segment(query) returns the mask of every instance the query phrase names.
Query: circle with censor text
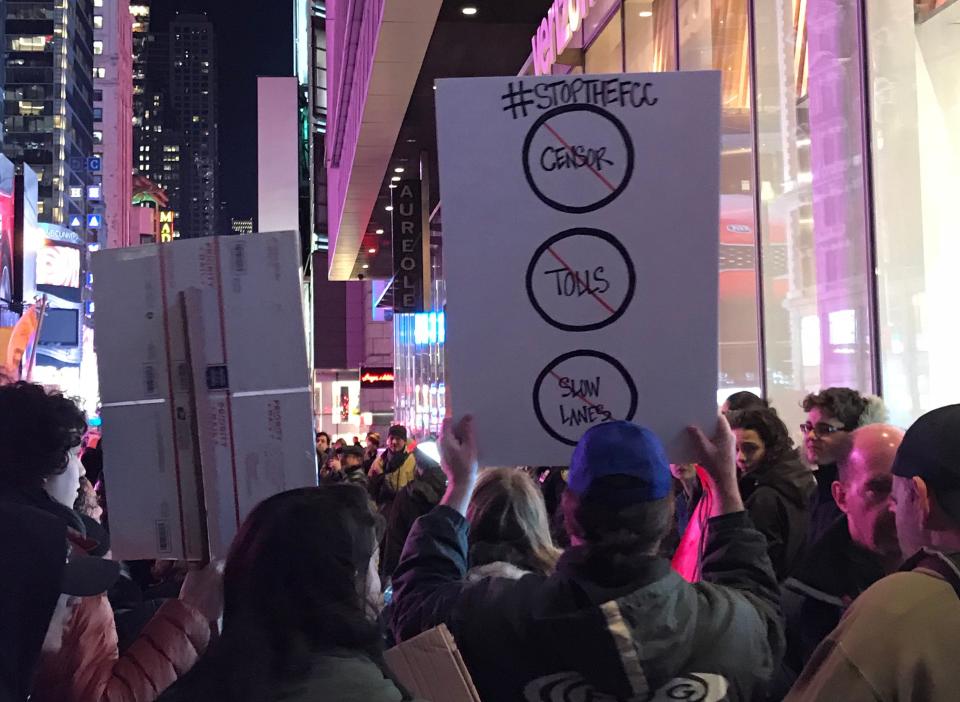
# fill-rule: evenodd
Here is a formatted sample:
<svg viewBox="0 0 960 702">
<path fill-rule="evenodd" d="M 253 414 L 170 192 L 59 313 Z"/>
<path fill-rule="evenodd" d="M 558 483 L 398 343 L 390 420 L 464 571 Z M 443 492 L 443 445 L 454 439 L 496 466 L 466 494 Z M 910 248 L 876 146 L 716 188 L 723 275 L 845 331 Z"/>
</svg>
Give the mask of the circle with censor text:
<svg viewBox="0 0 960 702">
<path fill-rule="evenodd" d="M 630 375 L 621 363 L 607 354 L 591 350 L 578 350 L 563 354 L 552 361 L 538 376 L 533 389 L 534 408 L 538 420 L 547 433 L 562 443 L 574 446 L 586 430 L 595 425 L 615 420 L 633 420 L 638 402 L 637 389 Z"/>
<path fill-rule="evenodd" d="M 566 213 L 579 214 L 595 211 L 613 202 L 627 188 L 634 166 L 634 148 L 627 130 L 619 119 L 604 109 L 591 105 L 567 105 L 546 112 L 535 121 L 525 139 L 523 147 L 523 167 L 528 184 L 540 200 L 551 207 Z"/>
<path fill-rule="evenodd" d="M 589 228 L 574 228 L 555 235 L 543 243 L 535 252 L 527 269 L 526 288 L 531 303 L 541 317 L 551 325 L 564 331 L 579 332 L 600 329 L 618 320 L 625 312 L 634 296 L 636 277 L 634 265 L 626 249 L 613 235 L 601 230 Z"/>
</svg>

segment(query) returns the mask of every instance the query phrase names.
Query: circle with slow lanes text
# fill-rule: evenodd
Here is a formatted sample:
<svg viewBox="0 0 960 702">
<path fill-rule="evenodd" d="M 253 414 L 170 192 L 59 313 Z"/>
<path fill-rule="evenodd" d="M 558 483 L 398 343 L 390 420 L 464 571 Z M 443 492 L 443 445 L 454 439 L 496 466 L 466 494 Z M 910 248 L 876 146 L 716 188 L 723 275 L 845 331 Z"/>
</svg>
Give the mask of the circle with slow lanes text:
<svg viewBox="0 0 960 702">
<path fill-rule="evenodd" d="M 634 147 L 628 132 L 621 121 L 611 113 L 594 105 L 577 104 L 560 107 L 544 113 L 532 125 L 524 141 L 522 158 L 525 177 L 532 190 L 541 201 L 553 208 L 566 213 L 579 214 L 595 211 L 609 204 L 622 194 L 629 182 L 634 168 Z"/>
<path fill-rule="evenodd" d="M 563 231 L 551 237 L 536 249 L 528 266 L 526 276 L 526 290 L 531 303 L 543 320 L 561 330 L 575 332 L 593 331 L 612 324 L 624 314 L 633 299 L 636 285 L 636 275 L 633 263 L 626 249 L 612 234 L 598 229 L 580 227 Z"/>
<path fill-rule="evenodd" d="M 575 446 L 585 431 L 595 425 L 615 420 L 632 420 L 638 407 L 638 393 L 634 382 L 624 365 L 608 354 L 593 350 L 576 350 L 561 355 L 549 363 L 539 375 L 533 387 L 534 410 L 539 423 L 550 436 L 567 445 Z"/>
</svg>

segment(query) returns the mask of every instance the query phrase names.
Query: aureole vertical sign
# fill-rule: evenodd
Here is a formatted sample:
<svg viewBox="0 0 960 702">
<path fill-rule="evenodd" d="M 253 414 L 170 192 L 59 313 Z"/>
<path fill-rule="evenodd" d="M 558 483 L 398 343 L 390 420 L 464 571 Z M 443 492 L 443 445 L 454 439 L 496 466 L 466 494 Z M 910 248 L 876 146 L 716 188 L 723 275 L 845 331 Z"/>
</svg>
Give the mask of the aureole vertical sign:
<svg viewBox="0 0 960 702">
<path fill-rule="evenodd" d="M 422 186 L 419 179 L 405 179 L 400 181 L 392 191 L 392 212 L 394 275 L 394 301 L 393 308 L 395 313 L 409 313 L 424 312 L 427 301 L 426 268 L 429 262 L 425 260 L 423 242 L 424 233 L 422 197 Z"/>
<path fill-rule="evenodd" d="M 481 461 L 487 465 L 567 465 L 576 442 L 590 426 L 625 419 L 648 427 L 661 437 L 673 462 L 689 461 L 693 453 L 685 427 L 692 424 L 711 431 L 716 420 L 720 114 L 720 74 L 714 71 L 681 73 L 450 79 L 437 82 L 437 113 L 447 301 L 446 372 L 455 414 L 474 414 L 480 433 Z"/>
</svg>

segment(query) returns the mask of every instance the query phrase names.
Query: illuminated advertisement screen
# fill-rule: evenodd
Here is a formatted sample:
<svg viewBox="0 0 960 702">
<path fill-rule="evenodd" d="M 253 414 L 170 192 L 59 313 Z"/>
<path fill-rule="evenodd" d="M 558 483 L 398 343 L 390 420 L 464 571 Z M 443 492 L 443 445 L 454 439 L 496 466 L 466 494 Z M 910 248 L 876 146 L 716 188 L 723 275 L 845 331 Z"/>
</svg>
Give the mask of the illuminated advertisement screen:
<svg viewBox="0 0 960 702">
<path fill-rule="evenodd" d="M 36 268 L 36 285 L 41 285 L 74 288 L 80 288 L 80 249 L 71 246 L 48 244 L 37 251 Z"/>
<path fill-rule="evenodd" d="M 0 298 L 10 300 L 13 296 L 14 252 L 14 172 L 12 163 L 0 154 Z"/>
</svg>

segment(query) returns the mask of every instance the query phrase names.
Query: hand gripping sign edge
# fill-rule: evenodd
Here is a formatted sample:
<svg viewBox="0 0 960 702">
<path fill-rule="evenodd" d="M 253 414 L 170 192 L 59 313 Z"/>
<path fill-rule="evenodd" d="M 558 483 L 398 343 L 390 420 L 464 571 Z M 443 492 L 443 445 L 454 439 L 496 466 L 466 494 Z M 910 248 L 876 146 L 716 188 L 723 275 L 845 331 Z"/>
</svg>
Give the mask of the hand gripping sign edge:
<svg viewBox="0 0 960 702">
<path fill-rule="evenodd" d="M 597 330 L 614 323 L 625 313 L 634 296 L 636 285 L 636 275 L 635 268 L 627 250 L 617 238 L 608 232 L 590 227 L 575 227 L 561 232 L 550 237 L 535 250 L 527 269 L 525 285 L 529 300 L 542 319 L 552 326 L 564 331 L 581 332 Z M 541 305 L 537 299 L 534 289 L 534 277 L 536 266 L 544 254 L 556 243 L 572 236 L 592 236 L 608 243 L 621 255 L 626 266 L 628 279 L 626 295 L 619 307 L 611 312 L 611 316 L 598 322 L 581 325 L 568 324 L 552 318 Z"/>
<path fill-rule="evenodd" d="M 584 104 L 573 104 L 555 108 L 544 113 L 532 125 L 525 138 L 522 151 L 522 163 L 525 177 L 533 193 L 543 202 L 554 209 L 571 214 L 584 214 L 600 209 L 612 202 L 623 193 L 631 179 L 634 166 L 634 147 L 628 131 L 620 120 L 614 115 L 594 105 Z M 624 143 L 627 159 L 622 181 L 610 194 L 591 204 L 579 206 L 565 204 L 552 199 L 542 192 L 536 184 L 530 167 L 529 154 L 532 143 L 538 131 L 548 120 L 565 113 L 580 111 L 595 113 L 610 122 L 619 133 Z"/>
<path fill-rule="evenodd" d="M 547 421 L 543 414 L 540 404 L 540 391 L 544 380 L 559 365 L 569 359 L 579 357 L 590 357 L 599 359 L 607 363 L 620 373 L 630 393 L 630 401 L 629 408 L 623 420 L 630 421 L 634 418 L 638 405 L 638 394 L 636 385 L 624 366 L 610 355 L 599 351 L 584 349 L 579 349 L 562 354 L 551 361 L 538 376 L 533 387 L 533 403 L 535 414 L 542 427 L 551 437 L 569 446 L 576 446 L 578 442 L 568 439 L 557 432 Z"/>
</svg>

